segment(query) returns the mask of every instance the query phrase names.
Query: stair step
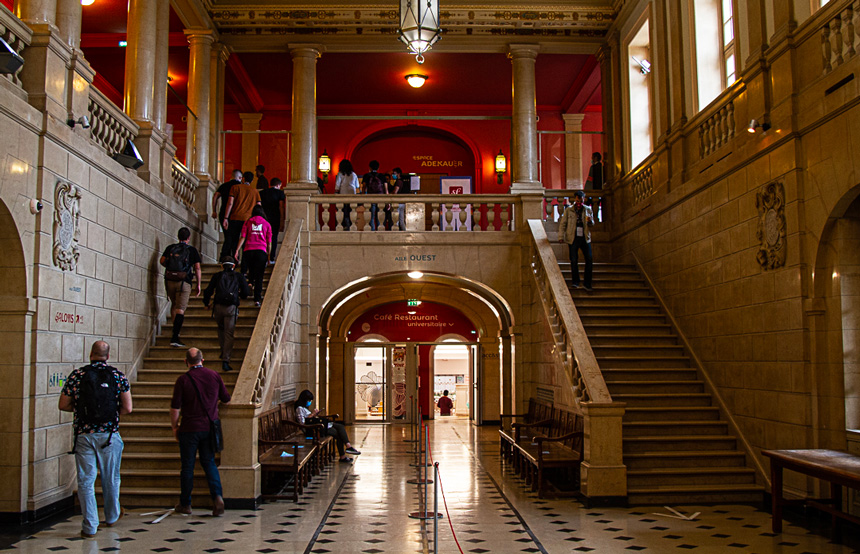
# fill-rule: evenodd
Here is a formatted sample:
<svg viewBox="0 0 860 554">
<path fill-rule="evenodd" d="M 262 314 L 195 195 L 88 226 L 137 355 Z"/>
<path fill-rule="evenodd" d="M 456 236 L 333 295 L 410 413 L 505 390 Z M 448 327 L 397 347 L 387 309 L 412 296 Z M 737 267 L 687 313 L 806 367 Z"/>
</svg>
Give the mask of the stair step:
<svg viewBox="0 0 860 554">
<path fill-rule="evenodd" d="M 698 380 L 698 375 L 696 370 L 692 368 L 630 368 L 626 369 L 601 369 L 606 383 L 641 381 L 671 381 L 694 380 Z"/>
<path fill-rule="evenodd" d="M 662 357 L 666 356 L 675 358 L 680 357 L 686 357 L 684 353 L 684 347 L 677 344 L 660 344 L 655 341 L 652 343 L 624 343 L 616 338 L 613 344 L 592 344 L 592 348 L 597 358 L 608 357 L 626 357 L 645 358 Z"/>
<path fill-rule="evenodd" d="M 627 471 L 628 488 L 661 488 L 667 486 L 690 486 L 692 482 L 698 485 L 755 484 L 755 471 L 745 467 L 707 467 L 705 468 L 657 468 Z"/>
<path fill-rule="evenodd" d="M 213 332 L 205 335 L 196 333 L 192 334 L 187 332 L 187 329 L 183 328 L 180 337 L 183 343 L 189 347 L 193 346 L 202 350 L 206 350 L 220 352 L 220 344 L 217 337 L 216 331 L 213 327 Z M 157 338 L 153 346 L 159 348 L 166 349 L 170 348 L 177 351 L 184 356 L 186 349 L 170 346 L 171 337 L 165 335 Z M 234 335 L 234 351 L 241 348 L 246 350 L 251 336 L 250 330 L 239 335 Z"/>
<path fill-rule="evenodd" d="M 614 369 L 641 368 L 683 368 L 690 367 L 690 359 L 686 356 L 673 356 L 669 355 L 655 356 L 624 356 L 616 355 L 602 356 L 595 351 L 595 356 L 601 368 Z"/>
<path fill-rule="evenodd" d="M 145 487 L 135 488 L 122 486 L 120 499 L 123 507 L 147 507 L 171 509 L 179 502 L 180 488 L 153 488 Z M 208 487 L 195 487 L 192 493 L 192 505 L 195 510 L 211 510 L 212 505 Z M 95 489 L 97 498 L 103 497 L 100 487 Z M 173 515 L 169 517 L 184 517 L 179 515 Z"/>
<path fill-rule="evenodd" d="M 650 295 L 644 296 L 625 296 L 621 295 L 613 296 L 607 296 L 599 295 L 594 292 L 590 293 L 582 289 L 574 289 L 573 299 L 577 309 L 620 309 L 657 308 L 659 311 L 659 305 L 655 299 Z"/>
<path fill-rule="evenodd" d="M 711 406 L 711 395 L 706 393 L 680 393 L 678 394 L 624 394 L 612 395 L 613 400 L 619 402 L 626 402 L 629 407 L 658 407 L 664 409 L 667 407 L 698 406 Z"/>
<path fill-rule="evenodd" d="M 691 468 L 714 467 L 744 467 L 746 458 L 743 452 L 732 449 L 720 451 L 713 450 L 705 451 L 686 451 L 636 452 L 624 453 L 623 460 L 629 471 L 644 469 L 686 467 Z"/>
<path fill-rule="evenodd" d="M 170 358 L 146 358 L 143 364 L 143 370 L 162 371 L 169 371 L 175 369 L 181 373 L 185 371 L 184 358 L 180 361 Z M 206 352 L 204 349 L 204 355 L 207 356 L 205 365 L 211 369 L 220 370 L 221 363 L 219 357 L 221 351 L 216 351 Z M 232 367 L 237 370 L 241 366 L 242 356 L 236 356 L 234 351 L 231 362 Z M 225 372 L 219 371 L 223 377 L 231 372 Z"/>
<path fill-rule="evenodd" d="M 578 310 L 580 318 L 586 328 L 597 325 L 643 325 L 647 326 L 654 325 L 667 325 L 665 316 L 658 311 L 651 310 L 647 313 L 605 313 L 598 310 Z"/>
<path fill-rule="evenodd" d="M 169 421 L 169 403 L 162 408 L 139 408 L 135 407 L 132 413 L 121 416 L 124 421 L 140 423 L 150 422 L 157 423 L 163 421 Z"/>
<path fill-rule="evenodd" d="M 179 446 L 171 434 L 169 437 L 153 437 L 149 436 L 143 437 L 127 436 L 123 436 L 123 440 L 125 444 L 123 455 L 134 453 L 171 453 L 179 451 Z"/>
<path fill-rule="evenodd" d="M 172 429 L 168 419 L 162 422 L 134 422 L 125 420 L 126 416 L 123 416 L 120 425 L 120 433 L 123 439 L 136 437 L 165 438 L 173 439 Z"/>
<path fill-rule="evenodd" d="M 160 360 L 148 366 L 146 364 L 144 368 L 138 371 L 138 382 L 168 382 L 175 383 L 176 379 L 187 371 L 183 359 L 182 366 L 176 363 L 168 360 Z M 206 365 L 213 366 L 218 372 L 224 382 L 229 385 L 235 384 L 238 374 L 238 369 L 241 365 L 241 359 L 230 361 L 235 371 L 228 372 L 220 371 L 220 363 L 216 361 L 217 364 L 207 363 Z M 165 367 L 152 367 L 153 365 L 163 366 Z"/>
<path fill-rule="evenodd" d="M 611 347 L 615 346 L 628 348 L 637 347 L 643 347 L 647 348 L 658 347 L 678 347 L 678 338 L 673 334 L 656 334 L 650 335 L 637 332 L 618 333 L 612 334 L 594 332 L 586 327 L 586 333 L 593 347 Z"/>
<path fill-rule="evenodd" d="M 679 381 L 613 381 L 607 382 L 608 387 L 612 396 L 619 394 L 696 394 L 703 393 L 704 389 L 704 385 L 701 381 L 687 380 Z"/>
<path fill-rule="evenodd" d="M 652 406 L 634 406 L 628 405 L 625 410 L 623 422 L 651 421 L 693 421 L 716 420 L 720 419 L 720 413 L 718 407 L 708 406 L 666 406 L 662 405 Z M 617 400 L 614 394 L 612 399 Z"/>
<path fill-rule="evenodd" d="M 673 505 L 715 503 L 754 503 L 758 504 L 762 502 L 764 490 L 762 486 L 751 484 L 726 484 L 722 485 L 681 486 L 677 485 L 667 485 L 663 487 L 640 487 L 628 488 L 628 502 L 632 505 Z"/>
<path fill-rule="evenodd" d="M 721 435 L 728 434 L 728 422 L 717 420 L 691 420 L 687 421 L 639 421 L 623 422 L 623 437 L 639 437 L 665 435 Z"/>
<path fill-rule="evenodd" d="M 574 288 L 570 283 L 568 288 L 575 302 L 581 299 L 619 300 L 632 299 L 630 300 L 647 299 L 652 299 L 650 290 L 646 288 L 639 288 L 627 287 L 623 288 L 617 287 L 608 287 L 598 282 L 594 282 L 590 292 L 581 287 Z"/>
<path fill-rule="evenodd" d="M 623 436 L 623 453 L 682 451 L 690 451 L 731 450 L 736 448 L 736 437 L 729 435 L 657 435 L 653 436 L 631 437 Z"/>
<path fill-rule="evenodd" d="M 606 318 L 599 320 L 608 322 L 631 321 L 630 319 L 613 319 L 616 318 L 625 318 L 646 317 L 659 318 L 659 322 L 665 322 L 665 318 L 663 315 L 659 305 L 636 306 L 632 306 L 628 304 L 608 304 L 604 305 L 600 304 L 574 302 L 575 306 L 580 316 Z"/>
<path fill-rule="evenodd" d="M 147 470 L 131 469 L 122 468 L 121 481 L 121 493 L 123 497 L 123 505 L 126 505 L 125 501 L 126 491 L 130 489 L 142 488 L 169 489 L 177 486 L 180 482 L 180 469 L 178 465 L 175 469 L 151 469 Z M 198 462 L 195 468 L 194 477 L 194 491 L 204 491 L 208 493 L 208 484 L 204 473 Z"/>
<path fill-rule="evenodd" d="M 150 347 L 143 363 L 145 368 L 148 361 L 156 361 L 166 359 L 177 359 L 184 363 L 186 349 L 169 346 L 159 346 L 158 345 Z M 243 341 L 246 345 L 240 346 L 241 342 L 237 340 L 232 351 L 236 358 L 242 358 L 247 348 L 247 341 Z M 215 345 L 211 346 L 210 350 L 213 348 L 220 349 L 216 340 Z M 186 343 L 189 347 L 193 345 Z M 210 353 L 210 360 L 212 356 Z"/>
</svg>

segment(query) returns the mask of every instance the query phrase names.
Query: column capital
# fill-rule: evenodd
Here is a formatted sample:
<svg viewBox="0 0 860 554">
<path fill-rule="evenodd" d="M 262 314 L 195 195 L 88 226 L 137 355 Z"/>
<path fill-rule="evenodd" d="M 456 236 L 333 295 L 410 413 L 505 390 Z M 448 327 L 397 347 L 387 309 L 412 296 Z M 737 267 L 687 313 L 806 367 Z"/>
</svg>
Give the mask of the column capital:
<svg viewBox="0 0 860 554">
<path fill-rule="evenodd" d="M 222 63 L 226 63 L 230 57 L 232 53 L 231 48 L 226 44 L 222 42 L 215 42 L 212 47 L 213 56 L 217 56 L 219 61 Z"/>
<path fill-rule="evenodd" d="M 242 121 L 246 121 L 259 123 L 264 115 L 260 113 L 240 113 L 239 116 Z"/>
<path fill-rule="evenodd" d="M 183 31 L 190 45 L 197 44 L 213 44 L 215 41 L 215 34 L 213 30 L 202 28 L 190 28 Z"/>
<path fill-rule="evenodd" d="M 319 44 L 300 44 L 288 44 L 288 50 L 293 58 L 300 57 L 306 57 L 319 58 L 325 49 L 323 45 Z"/>
<path fill-rule="evenodd" d="M 508 57 L 512 59 L 517 58 L 525 58 L 536 59 L 537 56 L 540 50 L 540 45 L 536 44 L 508 44 Z"/>
<path fill-rule="evenodd" d="M 580 114 L 562 114 L 563 119 L 566 123 L 577 124 L 581 124 L 584 119 L 585 114 Z"/>
</svg>

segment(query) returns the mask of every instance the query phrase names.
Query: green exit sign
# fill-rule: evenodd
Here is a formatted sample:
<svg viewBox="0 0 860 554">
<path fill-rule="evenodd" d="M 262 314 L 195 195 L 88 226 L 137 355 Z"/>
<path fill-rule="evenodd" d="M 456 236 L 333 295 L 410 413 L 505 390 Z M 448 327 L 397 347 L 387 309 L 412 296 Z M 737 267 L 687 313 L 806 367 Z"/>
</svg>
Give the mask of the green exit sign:
<svg viewBox="0 0 860 554">
<path fill-rule="evenodd" d="M 410 299 L 407 301 L 407 305 L 410 307 L 417 306 L 421 305 L 421 301 L 419 300 L 414 299 Z"/>
</svg>

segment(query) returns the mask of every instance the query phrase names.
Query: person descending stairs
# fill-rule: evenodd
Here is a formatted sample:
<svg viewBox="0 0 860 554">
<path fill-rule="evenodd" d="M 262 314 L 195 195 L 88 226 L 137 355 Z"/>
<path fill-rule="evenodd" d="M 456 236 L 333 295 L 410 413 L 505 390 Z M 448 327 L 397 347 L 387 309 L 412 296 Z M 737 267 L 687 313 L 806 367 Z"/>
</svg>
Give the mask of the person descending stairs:
<svg viewBox="0 0 860 554">
<path fill-rule="evenodd" d="M 180 458 L 178 444 L 174 439 L 171 431 L 169 411 L 174 384 L 179 376 L 187 370 L 184 361 L 187 348 L 171 347 L 171 324 L 169 320 L 147 354 L 132 386 L 135 408 L 133 413 L 122 418 L 120 429 L 125 444 L 121 474 L 122 483 L 120 501 L 124 507 L 156 507 L 171 508 L 178 501 L 180 489 Z M 188 347 L 197 347 L 203 352 L 206 366 L 219 371 L 228 389 L 232 393 L 260 308 L 254 306 L 253 300 L 242 300 L 235 330 L 235 339 L 231 363 L 234 371 L 222 372 L 216 322 L 212 317 L 212 310 L 203 306 L 202 297 L 192 296 L 185 316 L 181 340 Z M 198 462 L 195 472 L 193 503 L 195 507 L 204 508 L 212 504 L 205 478 Z M 203 265 L 203 288 L 214 274 L 222 269 L 218 264 Z M 271 272 L 271 266 L 266 271 L 263 283 L 264 294 Z"/>
</svg>

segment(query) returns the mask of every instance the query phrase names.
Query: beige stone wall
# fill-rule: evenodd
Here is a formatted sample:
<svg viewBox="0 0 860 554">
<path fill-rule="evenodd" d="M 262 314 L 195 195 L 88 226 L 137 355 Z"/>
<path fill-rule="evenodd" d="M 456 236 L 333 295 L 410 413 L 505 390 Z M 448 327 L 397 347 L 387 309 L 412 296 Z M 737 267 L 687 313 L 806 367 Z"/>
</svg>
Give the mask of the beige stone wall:
<svg viewBox="0 0 860 554">
<path fill-rule="evenodd" d="M 2 214 L 2 240 L 9 260 L 0 272 L 7 284 L 0 317 L 3 321 L 3 388 L 0 404 L 12 418 L 5 418 L 1 430 L 5 452 L 0 462 L 0 473 L 8 485 L 0 494 L 0 512 L 34 511 L 70 495 L 74 487 L 74 459 L 66 454 L 72 447 L 71 415 L 58 412 L 57 403 L 63 380 L 73 369 L 86 363 L 91 343 L 100 338 L 111 344 L 111 363 L 133 378 L 159 319 L 164 315 L 166 304 L 157 260 L 165 246 L 175 241 L 176 231 L 182 226 L 198 229 L 198 217 L 171 196 L 148 184 L 110 158 L 80 129 L 73 131 L 63 122 L 46 117 L 43 137 L 38 136 L 43 114 L 4 89 L 0 89 L 0 138 L 4 155 L 0 177 L 0 199 L 8 213 Z M 81 189 L 79 238 L 80 256 L 75 271 L 63 271 L 54 264 L 54 194 L 57 180 L 69 181 Z M 210 260 L 215 255 L 215 244 L 202 241 L 199 231 L 192 238 Z M 44 209 L 36 216 L 29 212 L 30 199 L 40 200 Z"/>
</svg>

